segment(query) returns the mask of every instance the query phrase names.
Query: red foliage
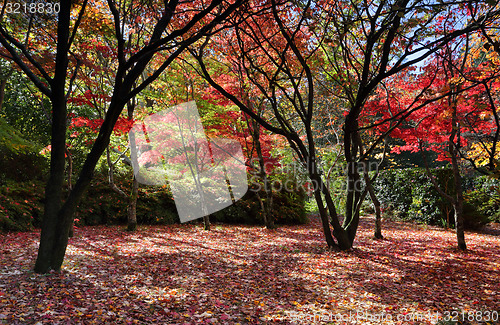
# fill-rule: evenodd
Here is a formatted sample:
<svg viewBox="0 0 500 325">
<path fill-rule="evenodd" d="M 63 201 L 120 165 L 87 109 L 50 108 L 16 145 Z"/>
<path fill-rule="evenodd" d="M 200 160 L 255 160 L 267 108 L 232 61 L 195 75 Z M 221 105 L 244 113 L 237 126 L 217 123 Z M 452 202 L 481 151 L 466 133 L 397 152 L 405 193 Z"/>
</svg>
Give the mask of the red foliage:
<svg viewBox="0 0 500 325">
<path fill-rule="evenodd" d="M 395 154 L 403 151 L 418 152 L 421 143 L 426 143 L 426 148 L 438 153 L 438 161 L 449 160 L 448 153 L 448 142 L 452 127 L 451 122 L 452 111 L 455 104 L 462 134 L 488 134 L 495 128 L 494 121 L 487 117 L 491 116 L 491 107 L 485 94 L 485 88 L 474 80 L 466 81 L 462 79 L 451 80 L 442 63 L 434 61 L 426 66 L 420 74 L 408 72 L 388 81 L 385 89 L 378 89 L 377 93 L 367 102 L 364 114 L 360 119 L 361 124 L 368 125 L 374 121 L 389 120 L 398 114 L 402 117 L 405 112 L 412 112 L 401 125 L 392 131 L 391 136 L 404 140 L 407 144 L 391 149 Z M 380 134 L 386 131 L 395 123 L 396 119 L 391 123 L 386 123 L 378 126 L 372 132 Z M 469 76 L 481 75 L 484 65 L 474 69 L 470 68 L 462 72 Z M 471 86 L 475 86 L 452 97 L 446 94 L 452 90 L 457 91 L 458 84 L 461 89 L 466 89 Z M 460 146 L 465 148 L 470 140 L 462 135 L 460 139 Z M 426 104 L 422 108 L 412 111 L 422 104 Z M 492 85 L 498 89 L 498 81 Z M 427 102 L 433 99 L 439 99 L 431 102 Z"/>
<path fill-rule="evenodd" d="M 69 128 L 69 130 L 75 129 L 71 136 L 74 137 L 79 136 L 83 132 L 87 132 L 89 131 L 94 133 L 98 132 L 104 120 L 99 118 L 94 119 L 90 119 L 85 117 L 77 117 L 72 119 Z M 127 134 L 134 125 L 134 121 L 123 117 L 119 117 L 117 121 L 113 130 L 116 136 Z"/>
</svg>

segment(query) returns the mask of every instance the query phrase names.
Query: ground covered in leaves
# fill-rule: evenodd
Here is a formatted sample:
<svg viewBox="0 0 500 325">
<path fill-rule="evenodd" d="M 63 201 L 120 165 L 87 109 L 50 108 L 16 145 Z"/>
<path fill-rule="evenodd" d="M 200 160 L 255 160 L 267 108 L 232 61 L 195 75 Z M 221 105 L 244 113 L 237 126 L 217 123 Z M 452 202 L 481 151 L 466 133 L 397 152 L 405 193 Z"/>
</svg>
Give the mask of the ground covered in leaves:
<svg viewBox="0 0 500 325">
<path fill-rule="evenodd" d="M 384 240 L 372 240 L 372 219 L 363 217 L 354 249 L 347 252 L 326 251 L 319 223 L 315 221 L 303 226 L 287 226 L 271 231 L 258 227 L 226 225 L 213 225 L 213 231 L 207 232 L 199 225 L 152 226 L 142 227 L 135 233 L 124 232 L 120 227 L 87 227 L 78 229 L 69 244 L 63 273 L 37 276 L 32 271 L 39 236 L 38 232 L 0 234 L 0 324 L 313 324 L 433 324 L 447 315 L 465 323 L 473 319 L 492 324 L 500 309 L 500 236 L 496 233 L 466 233 L 469 251 L 464 253 L 455 249 L 454 231 L 384 220 Z"/>
</svg>

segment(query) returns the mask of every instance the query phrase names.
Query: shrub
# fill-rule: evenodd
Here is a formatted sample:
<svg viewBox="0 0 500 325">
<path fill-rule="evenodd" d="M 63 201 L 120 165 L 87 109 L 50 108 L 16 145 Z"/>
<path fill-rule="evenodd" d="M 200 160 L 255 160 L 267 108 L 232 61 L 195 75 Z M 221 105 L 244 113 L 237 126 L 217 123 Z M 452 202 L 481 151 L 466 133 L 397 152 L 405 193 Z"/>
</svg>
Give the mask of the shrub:
<svg viewBox="0 0 500 325">
<path fill-rule="evenodd" d="M 424 169 L 411 168 L 413 169 L 382 170 L 374 185 L 379 199 L 395 217 L 404 220 L 410 220 L 428 224 L 454 227 L 454 210 L 452 205 L 436 191 Z M 500 215 L 500 198 L 499 181 L 486 176 L 471 175 L 462 179 L 462 184 L 464 188 L 464 225 L 466 229 L 476 229 L 491 221 L 497 220 Z M 441 188 L 449 195 L 455 195 L 455 189 L 452 170 L 444 168 L 431 170 Z"/>
<path fill-rule="evenodd" d="M 8 180 L 0 187 L 0 231 L 23 231 L 30 230 L 40 225 L 41 219 L 43 212 L 43 199 L 44 187 L 41 182 L 19 182 Z"/>
<path fill-rule="evenodd" d="M 24 231 L 40 226 L 43 209 L 44 185 L 41 181 L 21 182 L 6 180 L 4 184 L 0 186 L 0 231 Z M 125 224 L 127 220 L 128 201 L 112 190 L 105 175 L 98 173 L 82 198 L 76 211 L 75 216 L 79 225 Z M 180 222 L 172 195 L 167 187 L 140 187 L 137 205 L 137 220 L 139 224 L 171 224 Z M 284 189 L 276 189 L 273 193 L 273 216 L 276 224 L 293 224 L 304 223 L 308 221 L 305 205 L 306 197 L 305 191 L 294 183 L 288 183 L 294 185 Z M 253 191 L 249 191 L 246 195 L 234 204 L 212 215 L 213 221 L 250 224 L 263 224 L 263 217 L 259 201 Z M 131 189 L 131 180 L 125 176 L 116 174 L 115 181 L 118 186 L 124 189 Z M 265 194 L 262 190 L 260 194 L 265 200 Z"/>
<path fill-rule="evenodd" d="M 273 177 L 272 195 L 273 205 L 272 210 L 274 220 L 276 224 L 303 224 L 308 222 L 306 207 L 306 201 L 307 195 L 303 188 L 297 185 L 296 181 L 286 174 L 280 174 Z M 250 189 L 243 197 L 234 204 L 226 208 L 211 215 L 213 219 L 218 222 L 252 224 L 264 224 L 263 213 L 260 203 L 256 194 L 255 189 Z M 259 194 L 262 200 L 266 200 L 266 194 L 264 190 L 260 190 Z M 286 183 L 286 188 L 282 185 Z"/>
<path fill-rule="evenodd" d="M 480 214 L 487 217 L 488 221 L 493 222 L 500 222 L 500 181 L 497 179 L 482 175 L 483 176 L 467 179 L 467 187 L 468 191 L 465 193 L 465 197 L 468 203 L 474 207 L 477 211 Z"/>
<path fill-rule="evenodd" d="M 127 201 L 112 190 L 109 185 L 107 180 L 98 176 L 97 178 L 92 181 L 89 188 L 83 196 L 79 204 L 74 217 L 79 220 L 78 225 L 86 225 L 119 224 L 125 223 L 127 219 Z"/>
<path fill-rule="evenodd" d="M 112 190 L 107 179 L 98 175 L 82 199 L 77 210 L 76 217 L 81 225 L 116 224 L 125 224 L 127 221 L 127 216 L 128 200 Z M 136 210 L 137 216 L 137 222 L 140 224 L 170 224 L 179 222 L 178 216 L 172 196 L 166 187 L 140 187 Z M 115 181 L 119 187 L 124 188 L 126 193 L 131 187 L 131 180 L 117 175 Z"/>
<path fill-rule="evenodd" d="M 453 224 L 453 206 L 437 192 L 427 175 L 424 169 L 418 168 L 405 169 L 385 170 L 381 171 L 374 184 L 378 198 L 383 205 L 393 212 L 394 216 L 403 220 L 409 220 L 427 224 L 440 225 Z M 448 169 L 433 169 L 432 173 L 443 190 L 449 194 L 454 194 L 452 170 Z"/>
<path fill-rule="evenodd" d="M 401 169 L 397 170 L 381 170 L 373 185 L 380 203 L 393 212 L 393 215 L 398 218 L 404 219 L 408 217 L 408 213 L 410 209 L 410 205 L 412 204 L 412 189 L 409 182 L 407 180 L 409 176 L 408 170 Z"/>
<path fill-rule="evenodd" d="M 468 202 L 464 202 L 464 225 L 465 229 L 478 229 L 490 222 L 488 216 L 487 216 L 480 211 L 479 210 L 476 206 Z"/>
<path fill-rule="evenodd" d="M 298 191 L 296 190 L 292 192 L 284 191 L 277 192 L 273 200 L 273 205 L 274 219 L 277 224 L 304 224 L 308 222 L 307 212 L 305 207 L 306 203 L 306 196 L 304 191 Z"/>
<path fill-rule="evenodd" d="M 179 223 L 180 221 L 171 192 L 169 191 L 167 187 L 148 187 L 139 189 L 139 195 L 137 205 L 137 221 L 141 224 L 163 224 L 161 225 Z"/>
<path fill-rule="evenodd" d="M 235 202 L 234 204 L 212 214 L 210 219 L 217 222 L 229 223 L 248 224 L 255 224 L 259 223 L 262 217 L 259 203 L 255 200 L 247 193 L 243 198 Z"/>
<path fill-rule="evenodd" d="M 39 154 L 41 146 L 26 140 L 22 138 L 21 134 L 11 126 L 7 124 L 4 120 L 0 118 L 0 185 L 5 184 L 8 179 L 20 182 L 35 180 L 41 180 L 48 168 L 48 162 L 45 157 Z"/>
</svg>

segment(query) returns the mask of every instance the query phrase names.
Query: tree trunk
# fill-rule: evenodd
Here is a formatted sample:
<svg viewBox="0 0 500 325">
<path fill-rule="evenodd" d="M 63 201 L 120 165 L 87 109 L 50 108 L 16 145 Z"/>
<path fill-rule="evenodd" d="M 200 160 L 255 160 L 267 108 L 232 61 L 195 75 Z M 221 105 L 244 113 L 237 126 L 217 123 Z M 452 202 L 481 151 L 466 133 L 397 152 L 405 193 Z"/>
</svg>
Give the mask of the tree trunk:
<svg viewBox="0 0 500 325">
<path fill-rule="evenodd" d="M 205 215 L 203 218 L 204 226 L 204 230 L 205 230 L 209 231 L 210 229 L 211 223 L 210 225 L 210 220 L 208 215 Z"/>
<path fill-rule="evenodd" d="M 437 191 L 453 205 L 455 218 L 455 225 L 457 240 L 457 245 L 460 250 L 465 250 L 467 249 L 464 232 L 464 223 L 463 204 L 464 200 L 458 159 L 458 152 L 460 145 L 459 123 L 457 114 L 456 101 L 456 97 L 450 96 L 448 100 L 448 104 L 452 110 L 452 119 L 451 124 L 452 128 L 448 140 L 448 151 L 450 155 L 456 194 L 454 197 L 448 194 L 441 189 L 432 175 L 424 153 L 422 151 L 422 155 L 425 165 L 427 174 Z M 455 144 L 455 139 L 457 139 L 458 144 Z"/>
<path fill-rule="evenodd" d="M 456 135 L 458 138 L 458 121 L 457 117 L 456 106 L 454 106 L 452 117 L 452 126 L 453 130 L 450 136 L 449 149 L 451 156 L 451 160 L 454 178 L 456 192 L 456 196 L 453 201 L 454 212 L 455 218 L 455 225 L 457 240 L 457 245 L 460 250 L 466 250 L 467 248 L 465 240 L 464 229 L 464 222 L 463 205 L 464 201 L 462 185 L 460 173 L 458 164 L 457 149 L 455 148 L 454 139 Z"/>
<path fill-rule="evenodd" d="M 68 49 L 70 10 L 71 5 L 69 1 L 62 1 L 60 11 L 58 18 L 57 43 L 57 52 L 56 56 L 54 78 L 50 80 L 52 92 L 50 98 L 52 105 L 51 148 L 50 175 L 46 186 L 45 193 L 44 215 L 42 221 L 40 243 L 37 258 L 35 265 L 35 272 L 40 273 L 48 273 L 50 269 L 59 270 L 63 260 L 58 261 L 57 252 L 67 249 L 65 244 L 63 248 L 60 241 L 61 237 L 66 237 L 66 243 L 69 232 L 69 222 L 65 229 L 62 228 L 63 221 L 67 217 L 61 208 L 62 201 L 65 164 L 66 136 L 66 125 L 67 111 L 65 93 L 65 88 L 68 66 L 68 59 L 67 55 Z"/>
<path fill-rule="evenodd" d="M 372 197 L 372 202 L 374 202 L 374 205 L 376 213 L 375 226 L 374 237 L 377 239 L 383 239 L 381 221 L 381 210 L 380 203 L 377 198 Z M 371 192 L 370 195 L 371 197 Z M 373 200 L 375 199 L 376 201 Z"/>
<path fill-rule="evenodd" d="M 452 130 L 449 139 L 449 150 L 451 157 L 451 161 L 455 185 L 456 193 L 453 204 L 455 212 L 455 224 L 458 248 L 461 250 L 466 250 L 466 245 L 464 231 L 464 224 L 463 205 L 464 199 L 460 172 L 459 168 L 458 153 L 460 146 L 460 126 L 457 114 L 457 99 L 455 95 L 449 97 L 449 103 L 452 108 Z M 455 146 L 455 140 L 456 139 L 457 143 Z M 451 67 L 450 71 L 453 71 Z"/>
<path fill-rule="evenodd" d="M 265 225 L 267 229 L 274 229 L 275 227 L 272 208 L 273 204 L 272 188 L 270 186 L 269 180 L 267 175 L 265 163 L 260 142 L 260 126 L 256 120 L 252 120 L 253 141 L 258 156 L 259 166 L 259 174 L 264 184 L 264 190 L 266 195 L 266 199 L 264 202 L 263 210 L 264 216 Z"/>
<path fill-rule="evenodd" d="M 356 234 L 359 223 L 359 213 L 361 201 L 360 176 L 358 170 L 358 151 L 362 143 L 361 140 L 358 129 L 358 122 L 357 118 L 362 107 L 362 103 L 360 105 L 353 107 L 347 116 L 344 125 L 344 153 L 347 164 L 347 195 L 345 209 L 346 210 L 345 217 L 342 228 L 346 230 L 352 246 Z"/>
<path fill-rule="evenodd" d="M 343 228 L 347 231 L 350 241 L 353 242 L 356 235 L 357 230 L 359 223 L 359 215 L 360 207 L 365 195 L 361 195 L 360 190 L 360 179 L 359 174 L 357 170 L 357 163 L 351 163 L 348 169 L 347 182 L 347 197 L 345 211 L 346 209 L 346 216 L 343 223 Z"/>
<path fill-rule="evenodd" d="M 340 249 L 340 243 L 338 246 L 335 242 L 333 238 L 331 229 L 330 228 L 330 224 L 328 218 L 328 212 L 324 206 L 323 204 L 324 204 L 322 199 L 321 192 L 318 188 L 314 190 L 314 195 L 318 208 L 320 216 L 322 222 L 323 232 L 324 233 L 327 244 L 330 247 L 339 247 Z"/>
<path fill-rule="evenodd" d="M 373 180 L 369 178 L 368 171 L 368 167 L 367 169 L 365 165 L 364 174 L 364 179 L 366 184 L 366 188 L 369 194 L 375 210 L 375 224 L 374 237 L 377 239 L 383 239 L 383 237 L 381 229 L 381 205 L 375 193 L 372 182 L 375 179 L 377 175 L 374 176 Z M 378 175 L 378 168 L 376 172 Z"/>
<path fill-rule="evenodd" d="M 347 250 L 351 248 L 353 244 L 344 228 L 340 225 L 334 203 L 331 197 L 331 195 L 328 189 L 325 185 L 319 174 L 315 173 L 310 175 L 312 182 L 318 184 L 314 188 L 314 194 L 318 207 L 326 240 L 329 247 L 336 247 L 341 250 Z M 330 228 L 330 223 L 333 228 L 333 235 L 337 241 L 336 244 L 332 236 L 332 231 Z M 326 207 L 324 206 L 323 199 L 323 195 L 326 202 Z M 331 217 L 329 221 L 328 215 Z"/>
<path fill-rule="evenodd" d="M 136 209 L 137 205 L 138 193 L 139 184 L 135 176 L 134 175 L 132 187 L 132 192 L 130 197 L 130 201 L 128 207 L 127 231 L 135 231 L 137 227 L 137 218 Z"/>
<path fill-rule="evenodd" d="M 65 161 L 64 157 L 65 139 L 65 107 L 65 103 L 54 101 L 52 105 L 55 112 L 62 112 L 58 114 L 54 114 L 54 118 L 58 118 L 52 124 L 52 132 L 50 170 L 50 175 L 45 190 L 45 194 L 44 213 L 41 226 L 41 235 L 37 258 L 35 266 L 35 272 L 40 273 L 47 273 L 50 269 L 54 269 L 54 263 L 52 254 L 55 248 L 56 243 L 56 239 L 59 235 L 59 231 L 60 217 L 59 213 L 61 206 L 63 192 L 64 172 Z M 59 118 L 64 115 L 64 119 Z"/>
<path fill-rule="evenodd" d="M 71 153 L 66 145 L 65 149 L 65 153 L 67 157 L 68 161 L 67 176 L 67 183 L 68 191 L 71 191 L 72 189 L 72 178 L 73 166 L 73 162 L 71 154 Z M 73 222 L 70 228 L 69 237 L 73 237 L 74 235 L 74 222 Z"/>
<path fill-rule="evenodd" d="M 455 215 L 455 223 L 457 240 L 457 244 L 459 249 L 464 251 L 468 248 L 467 247 L 464 234 L 464 223 L 463 206 L 463 202 L 459 203 L 458 201 L 455 207 L 454 205 Z"/>
</svg>

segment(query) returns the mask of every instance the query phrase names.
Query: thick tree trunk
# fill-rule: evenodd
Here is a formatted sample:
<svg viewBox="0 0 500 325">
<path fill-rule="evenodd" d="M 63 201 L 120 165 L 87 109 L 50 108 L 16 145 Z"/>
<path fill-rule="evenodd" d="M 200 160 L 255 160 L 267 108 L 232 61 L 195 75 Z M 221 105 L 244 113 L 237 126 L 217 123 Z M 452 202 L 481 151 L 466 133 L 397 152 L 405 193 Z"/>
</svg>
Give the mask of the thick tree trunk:
<svg viewBox="0 0 500 325">
<path fill-rule="evenodd" d="M 64 168 L 65 162 L 64 156 L 66 131 L 65 124 L 65 102 L 53 101 L 53 111 L 63 111 L 59 114 L 54 114 L 54 118 L 64 116 L 63 119 L 54 120 L 52 124 L 52 144 L 50 166 L 50 175 L 45 190 L 45 196 L 44 213 L 41 226 L 41 235 L 37 258 L 35 266 L 35 272 L 41 273 L 45 273 L 54 268 L 53 265 L 52 255 L 54 251 L 60 223 L 60 218 L 59 214 L 63 197 Z"/>
<path fill-rule="evenodd" d="M 360 188 L 360 179 L 359 174 L 357 170 L 357 164 L 351 163 L 351 167 L 348 167 L 347 184 L 347 198 L 345 207 L 346 215 L 342 227 L 347 231 L 350 241 L 353 242 L 356 235 L 359 224 L 359 214 L 361 202 L 363 201 L 365 195 L 361 195 Z"/>
<path fill-rule="evenodd" d="M 359 104 L 351 109 L 350 113 L 347 116 L 344 125 L 344 153 L 347 164 L 347 195 L 345 209 L 345 218 L 342 226 L 347 232 L 350 242 L 353 243 L 359 223 L 359 213 L 361 201 L 360 176 L 358 170 L 358 152 L 362 143 L 359 134 L 357 117 L 362 108 L 362 104 Z"/>
<path fill-rule="evenodd" d="M 69 33 L 70 9 L 71 5 L 69 1 L 62 1 L 60 11 L 58 18 L 57 43 L 57 50 L 54 77 L 50 80 L 52 93 L 50 99 L 52 104 L 51 149 L 50 175 L 45 190 L 45 197 L 44 212 L 41 229 L 40 243 L 37 258 L 35 265 L 35 272 L 45 273 L 51 270 L 49 269 L 59 270 L 63 260 L 57 262 L 56 253 L 60 249 L 61 225 L 65 215 L 61 211 L 65 165 L 66 135 L 66 125 L 67 111 L 65 93 L 65 88 L 68 65 L 68 56 L 67 58 Z M 66 242 L 69 234 L 69 223 L 64 231 L 66 238 Z"/>
<path fill-rule="evenodd" d="M 334 240 L 332 234 L 332 232 L 330 228 L 330 224 L 328 218 L 328 212 L 325 207 L 322 199 L 321 192 L 318 188 L 314 192 L 314 196 L 317 204 L 320 216 L 322 222 L 323 232 L 328 246 L 331 247 L 339 247 L 340 249 L 340 245 L 337 245 Z"/>
<path fill-rule="evenodd" d="M 353 243 L 350 239 L 345 229 L 340 224 L 335 206 L 330 193 L 319 174 L 314 173 L 310 176 L 313 183 L 318 184 L 314 186 L 314 195 L 319 211 L 325 238 L 329 247 L 335 247 L 341 250 L 347 250 L 351 248 Z M 332 231 L 330 227 L 331 224 L 333 228 L 333 235 L 337 242 L 335 242 L 332 236 Z M 326 202 L 326 208 L 323 201 L 323 200 L 323 195 Z"/>
</svg>

